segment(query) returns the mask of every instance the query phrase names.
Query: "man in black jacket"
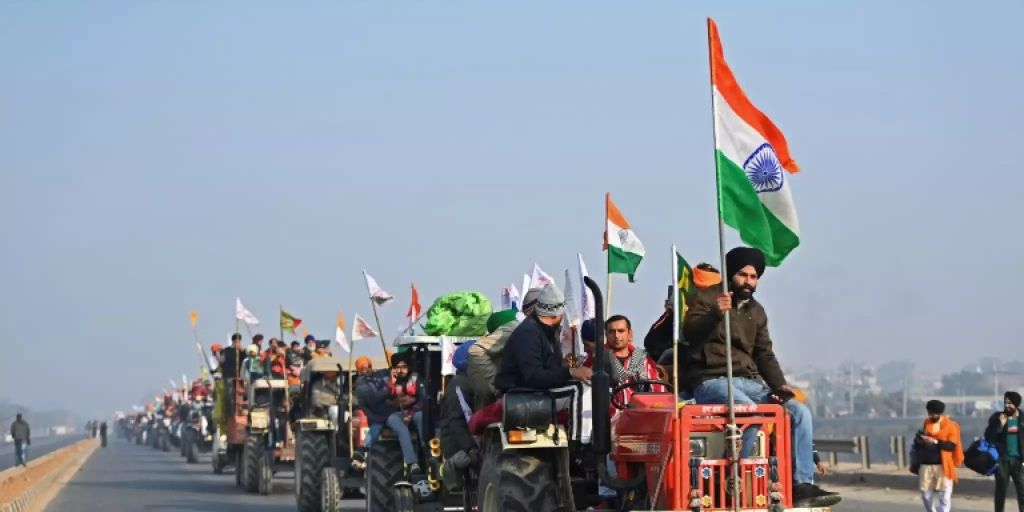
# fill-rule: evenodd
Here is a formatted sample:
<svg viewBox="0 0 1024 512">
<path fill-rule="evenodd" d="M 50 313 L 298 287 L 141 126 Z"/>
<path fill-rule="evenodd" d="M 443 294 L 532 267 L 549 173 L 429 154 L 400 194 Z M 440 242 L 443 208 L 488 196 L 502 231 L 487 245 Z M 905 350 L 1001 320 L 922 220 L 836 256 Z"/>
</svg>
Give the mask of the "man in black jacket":
<svg viewBox="0 0 1024 512">
<path fill-rule="evenodd" d="M 226 406 L 224 409 L 226 415 L 234 414 L 234 391 L 236 384 L 236 379 L 240 378 L 242 364 L 242 360 L 246 357 L 242 345 L 242 334 L 235 332 L 231 338 L 232 345 L 223 351 L 223 362 L 221 366 L 225 392 L 225 399 Z"/>
<path fill-rule="evenodd" d="M 511 335 L 505 346 L 501 367 L 495 379 L 495 384 L 498 389 L 505 391 L 516 388 L 551 389 L 566 386 L 572 378 L 588 383 L 593 372 L 588 368 L 569 368 L 563 365 L 563 357 L 558 337 L 559 327 L 564 315 L 565 299 L 563 293 L 553 284 L 548 284 L 541 292 L 532 315 L 522 322 Z"/>
<path fill-rule="evenodd" d="M 1004 395 L 1004 411 L 993 414 L 983 437 L 996 446 L 999 453 L 998 467 L 995 476 L 996 483 L 995 492 L 995 511 L 1000 512 L 1004 510 L 1005 500 L 1009 482 L 1012 478 L 1016 492 L 1019 512 L 1024 512 L 1024 466 L 1021 461 L 1024 457 L 1024 436 L 1021 432 L 1022 417 L 1020 413 L 1022 395 L 1013 391 L 1007 391 Z"/>
</svg>

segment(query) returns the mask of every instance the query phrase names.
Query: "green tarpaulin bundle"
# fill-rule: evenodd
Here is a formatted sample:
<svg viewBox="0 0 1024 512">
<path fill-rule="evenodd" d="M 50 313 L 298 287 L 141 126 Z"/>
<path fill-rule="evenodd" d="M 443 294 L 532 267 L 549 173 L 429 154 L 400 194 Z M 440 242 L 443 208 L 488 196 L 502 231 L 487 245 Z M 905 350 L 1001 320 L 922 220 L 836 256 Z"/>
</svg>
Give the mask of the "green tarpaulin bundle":
<svg viewBox="0 0 1024 512">
<path fill-rule="evenodd" d="M 486 326 L 487 320 L 492 311 L 491 302 L 481 293 L 468 291 L 462 291 L 444 295 L 437 299 L 427 312 L 427 321 L 424 327 L 425 334 L 432 336 L 480 336 L 486 334 L 487 330 Z"/>
</svg>

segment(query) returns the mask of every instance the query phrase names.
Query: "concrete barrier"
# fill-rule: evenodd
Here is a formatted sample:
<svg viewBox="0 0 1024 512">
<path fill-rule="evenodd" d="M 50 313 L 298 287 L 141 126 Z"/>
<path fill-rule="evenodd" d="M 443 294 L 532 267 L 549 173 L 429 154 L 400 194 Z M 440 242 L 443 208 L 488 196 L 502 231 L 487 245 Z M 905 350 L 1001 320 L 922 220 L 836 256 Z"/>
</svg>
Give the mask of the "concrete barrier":
<svg viewBox="0 0 1024 512">
<path fill-rule="evenodd" d="M 834 469 L 824 476 L 820 476 L 815 479 L 827 488 L 828 484 L 858 487 L 886 488 L 919 492 L 919 476 L 910 473 L 908 469 L 889 464 L 881 464 L 869 469 Z M 984 477 L 964 468 L 958 468 L 958 481 L 954 487 L 954 496 L 959 495 L 982 497 L 992 497 L 994 493 L 994 479 L 990 477 Z"/>
<path fill-rule="evenodd" d="M 0 512 L 32 512 L 42 510 L 70 478 L 88 459 L 99 445 L 98 439 L 86 439 L 54 451 L 30 461 L 30 468 L 16 467 L 0 472 L 0 491 L 4 486 L 13 485 L 18 479 L 33 478 L 30 483 L 14 497 L 0 504 Z M 27 475 L 33 468 L 53 461 L 60 461 L 57 465 L 47 470 L 44 474 Z"/>
</svg>

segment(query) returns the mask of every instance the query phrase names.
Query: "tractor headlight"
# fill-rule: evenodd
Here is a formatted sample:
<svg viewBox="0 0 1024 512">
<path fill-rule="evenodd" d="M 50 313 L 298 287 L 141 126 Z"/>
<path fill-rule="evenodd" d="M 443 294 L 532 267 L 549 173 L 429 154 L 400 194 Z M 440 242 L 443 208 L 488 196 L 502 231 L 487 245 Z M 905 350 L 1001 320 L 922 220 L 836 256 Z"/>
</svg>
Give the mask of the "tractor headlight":
<svg viewBox="0 0 1024 512">
<path fill-rule="evenodd" d="M 697 438 L 695 439 L 690 439 L 689 443 L 690 445 L 690 457 L 695 458 L 707 458 L 707 439 L 703 438 Z"/>
<path fill-rule="evenodd" d="M 333 405 L 328 407 L 328 416 L 331 422 L 335 427 L 338 425 L 339 409 L 338 405 Z"/>
</svg>

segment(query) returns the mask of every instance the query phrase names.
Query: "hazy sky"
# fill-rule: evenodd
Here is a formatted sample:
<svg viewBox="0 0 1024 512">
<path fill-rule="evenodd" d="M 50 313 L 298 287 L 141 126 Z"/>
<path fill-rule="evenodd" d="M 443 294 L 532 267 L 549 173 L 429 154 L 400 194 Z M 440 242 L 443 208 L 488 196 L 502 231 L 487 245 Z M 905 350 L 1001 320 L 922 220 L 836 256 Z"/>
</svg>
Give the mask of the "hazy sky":
<svg viewBox="0 0 1024 512">
<path fill-rule="evenodd" d="M 204 346 L 232 331 L 234 298 L 239 295 L 264 323 L 260 331 L 276 335 L 277 305 L 306 320 L 319 337 L 331 336 L 337 310 L 370 315 L 359 270 L 365 267 L 400 300 L 383 309 L 385 330 L 392 334 L 406 311 L 409 283 L 416 282 L 426 304 L 443 292 L 473 288 L 497 300 L 500 286 L 519 281 L 535 260 L 559 277 L 581 250 L 593 272 L 602 275 L 603 193 L 609 190 L 649 252 L 634 285 L 615 279 L 612 308 L 635 319 L 638 340 L 658 315 L 669 279 L 669 244 L 677 243 L 692 262 L 715 260 L 717 252 L 705 16 L 717 18 L 728 60 L 751 98 L 782 127 L 804 172 L 792 178 L 803 243 L 780 269 L 769 269 L 758 293 L 769 312 L 777 350 L 787 368 L 910 357 L 937 374 L 985 354 L 1019 355 L 1024 330 L 1018 322 L 1023 205 L 1017 190 L 1024 105 L 1024 3 L 1002 2 L 723 2 L 585 2 L 304 2 L 4 2 L 0 7 L 0 168 L 2 249 L 0 323 L 6 329 L 0 361 L 0 395 L 31 405 L 66 406 L 90 415 L 125 407 L 198 366 L 186 311 L 198 309 Z"/>
</svg>

